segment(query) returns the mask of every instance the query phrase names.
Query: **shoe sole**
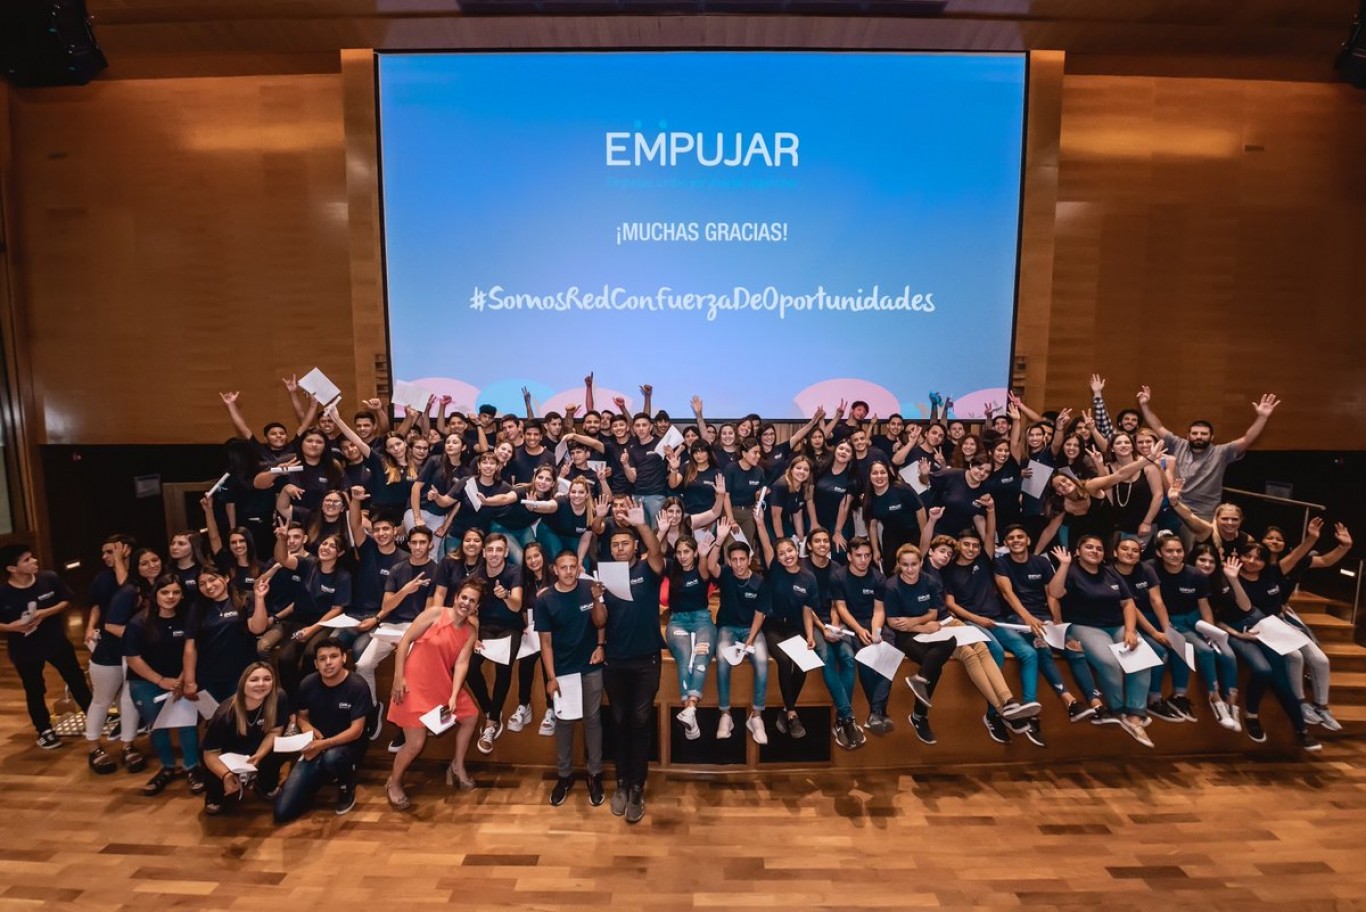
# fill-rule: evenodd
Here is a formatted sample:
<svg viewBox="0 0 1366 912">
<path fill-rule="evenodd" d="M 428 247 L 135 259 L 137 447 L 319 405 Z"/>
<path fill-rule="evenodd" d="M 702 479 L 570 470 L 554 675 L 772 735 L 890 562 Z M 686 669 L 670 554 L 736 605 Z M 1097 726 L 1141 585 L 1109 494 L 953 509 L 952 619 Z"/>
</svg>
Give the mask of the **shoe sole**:
<svg viewBox="0 0 1366 912">
<path fill-rule="evenodd" d="M 998 711 L 1000 716 L 1007 721 L 1026 720 L 1038 716 L 1041 712 L 1041 707 L 1037 703 L 1032 705 L 1021 705 L 1008 712 L 1005 710 Z"/>
<path fill-rule="evenodd" d="M 906 677 L 904 681 L 913 694 L 916 700 L 922 704 L 927 708 L 933 708 L 929 698 L 928 692 L 922 694 L 917 688 L 917 683 L 919 683 L 921 689 L 926 689 L 926 684 L 922 682 L 914 682 L 913 677 Z"/>
<path fill-rule="evenodd" d="M 937 739 L 927 739 L 920 731 L 910 717 L 907 718 L 917 738 L 923 743 L 929 745 L 937 744 Z"/>
<path fill-rule="evenodd" d="M 1069 715 L 1069 722 L 1080 722 L 1095 716 L 1096 711 L 1095 707 L 1088 706 L 1082 711 L 1075 715 Z"/>
<path fill-rule="evenodd" d="M 1008 736 L 1004 738 L 998 737 L 998 734 L 985 716 L 983 718 L 983 724 L 987 729 L 990 737 L 995 743 L 1004 744 L 1009 743 L 1009 739 Z"/>
</svg>

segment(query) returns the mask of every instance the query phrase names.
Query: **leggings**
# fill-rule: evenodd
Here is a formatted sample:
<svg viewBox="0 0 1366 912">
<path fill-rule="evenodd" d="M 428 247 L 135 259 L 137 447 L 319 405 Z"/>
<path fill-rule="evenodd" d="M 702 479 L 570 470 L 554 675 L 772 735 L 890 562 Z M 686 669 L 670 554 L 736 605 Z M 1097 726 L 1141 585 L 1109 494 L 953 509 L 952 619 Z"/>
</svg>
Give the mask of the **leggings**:
<svg viewBox="0 0 1366 912">
<path fill-rule="evenodd" d="M 541 667 L 542 671 L 541 677 L 544 690 L 545 676 L 544 667 L 541 661 L 541 656 L 538 652 L 518 660 L 518 700 L 519 706 L 529 706 L 531 702 L 531 688 L 534 672 L 537 667 Z M 551 700 L 547 698 L 547 707 L 551 706 Z"/>
<path fill-rule="evenodd" d="M 1005 705 L 1014 699 L 1013 695 L 1004 679 L 1003 675 L 986 644 L 980 642 L 956 647 L 953 652 L 953 657 L 960 661 L 973 684 L 986 699 L 993 709 L 998 711 Z"/>
<path fill-rule="evenodd" d="M 1317 705 L 1327 707 L 1329 700 L 1330 678 L 1330 666 L 1328 658 L 1319 645 L 1312 631 L 1297 618 L 1287 612 L 1285 619 L 1310 638 L 1310 643 L 1298 650 L 1284 656 L 1286 663 L 1292 689 L 1301 702 L 1305 700 L 1304 683 L 1304 668 L 1308 665 L 1314 693 L 1314 701 Z"/>
<path fill-rule="evenodd" d="M 894 631 L 894 645 L 910 659 L 919 665 L 919 673 L 927 682 L 928 693 L 932 696 L 942 673 L 943 668 L 953 656 L 955 648 L 955 640 L 944 640 L 925 643 L 914 639 L 914 634 L 910 632 Z M 913 713 L 919 716 L 927 714 L 925 708 L 917 701 Z"/>
<path fill-rule="evenodd" d="M 101 738 L 110 707 L 118 700 L 120 712 L 120 740 L 125 744 L 131 744 L 135 739 L 138 726 L 137 710 L 133 702 L 130 689 L 126 686 L 126 674 L 123 665 L 101 665 L 92 662 L 87 668 L 93 687 L 92 701 L 86 712 L 86 739 L 91 742 L 98 742 Z"/>
<path fill-rule="evenodd" d="M 778 644 L 798 634 L 793 630 L 764 629 L 762 633 L 770 655 L 776 663 L 780 691 L 785 710 L 789 712 L 795 711 L 797 702 L 806 679 L 806 673 L 780 648 Z"/>
<path fill-rule="evenodd" d="M 501 720 L 507 696 L 511 688 L 513 667 L 511 663 L 506 665 L 486 660 L 481 653 L 472 653 L 466 681 L 470 691 L 481 710 L 490 721 Z M 507 637 L 513 637 L 512 647 L 514 656 L 520 640 L 520 631 L 511 631 L 493 628 L 485 628 L 480 631 L 480 639 L 489 641 Z M 484 664 L 492 664 L 494 671 L 494 684 L 491 696 L 483 672 Z"/>
</svg>

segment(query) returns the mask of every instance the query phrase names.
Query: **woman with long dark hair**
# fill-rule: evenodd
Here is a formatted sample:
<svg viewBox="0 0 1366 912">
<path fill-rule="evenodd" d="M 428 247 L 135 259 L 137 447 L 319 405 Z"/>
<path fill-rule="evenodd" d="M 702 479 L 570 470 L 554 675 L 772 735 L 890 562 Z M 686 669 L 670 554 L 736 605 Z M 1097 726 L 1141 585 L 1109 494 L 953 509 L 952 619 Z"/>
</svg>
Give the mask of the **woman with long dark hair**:
<svg viewBox="0 0 1366 912">
<path fill-rule="evenodd" d="M 92 687 L 92 700 L 86 715 L 86 739 L 92 746 L 88 759 L 91 770 L 100 774 L 113 772 L 118 764 L 99 741 L 111 707 L 118 700 L 120 711 L 121 761 L 129 772 L 139 772 L 146 767 L 146 758 L 134 747 L 138 726 L 138 715 L 127 680 L 123 641 L 127 626 L 151 599 L 153 585 L 162 572 L 162 561 L 155 551 L 146 548 L 130 551 L 127 545 L 120 544 L 114 551 L 114 578 L 122 581 L 99 620 L 98 636 L 88 669 Z"/>
</svg>

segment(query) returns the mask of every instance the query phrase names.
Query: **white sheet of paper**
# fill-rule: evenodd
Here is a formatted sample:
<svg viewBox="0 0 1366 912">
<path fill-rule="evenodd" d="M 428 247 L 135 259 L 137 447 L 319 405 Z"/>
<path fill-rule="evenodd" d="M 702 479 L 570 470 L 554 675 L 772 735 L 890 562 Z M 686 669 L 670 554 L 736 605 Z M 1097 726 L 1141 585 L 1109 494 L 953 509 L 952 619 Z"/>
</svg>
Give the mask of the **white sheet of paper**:
<svg viewBox="0 0 1366 912">
<path fill-rule="evenodd" d="M 240 775 L 257 772 L 257 767 L 251 763 L 248 755 L 227 752 L 219 754 L 219 759 L 230 772 Z"/>
<path fill-rule="evenodd" d="M 471 505 L 476 512 L 482 508 L 482 504 L 479 498 L 477 479 L 474 475 L 467 480 L 465 487 L 465 492 Z"/>
<path fill-rule="evenodd" d="M 529 626 L 523 633 L 519 643 L 517 659 L 521 659 L 539 653 L 541 646 L 538 634 Z"/>
<path fill-rule="evenodd" d="M 996 622 L 996 627 L 1016 631 L 1023 633 L 1031 633 L 1032 629 L 1028 625 L 1022 624 L 1015 624 L 1000 622 Z"/>
<path fill-rule="evenodd" d="M 1111 643 L 1110 648 L 1120 661 L 1121 666 L 1126 674 L 1131 674 L 1162 665 L 1163 661 L 1145 640 L 1140 638 L 1137 647 L 1131 650 L 1122 643 Z"/>
<path fill-rule="evenodd" d="M 194 703 L 199 716 L 207 721 L 212 719 L 220 704 L 206 691 L 199 691 L 198 698 Z"/>
<path fill-rule="evenodd" d="M 598 579 L 607 590 L 616 597 L 625 601 L 633 601 L 630 585 L 630 565 L 623 561 L 606 561 L 598 564 L 597 574 Z"/>
<path fill-rule="evenodd" d="M 447 707 L 443 704 L 433 708 L 419 717 L 423 725 L 434 734 L 441 734 L 457 724 L 454 715 L 446 715 L 443 719 L 443 711 Z"/>
<path fill-rule="evenodd" d="M 982 629 L 973 625 L 966 624 L 950 627 L 959 646 L 989 642 L 991 638 L 989 633 Z"/>
<path fill-rule="evenodd" d="M 1193 644 L 1189 642 L 1184 642 L 1184 648 L 1182 651 L 1182 658 L 1189 667 L 1191 671 L 1198 671 L 1195 656 L 1195 648 Z"/>
<path fill-rule="evenodd" d="M 196 726 L 199 718 L 199 713 L 194 701 L 182 698 L 165 701 L 153 725 L 154 729 L 180 728 Z"/>
<path fill-rule="evenodd" d="M 953 628 L 942 626 L 936 631 L 915 634 L 914 639 L 921 642 L 931 642 L 944 641 L 952 639 L 956 639 Z"/>
<path fill-rule="evenodd" d="M 571 486 L 571 482 L 569 479 L 562 477 L 557 477 L 557 493 L 563 495 L 568 495 Z"/>
<path fill-rule="evenodd" d="M 559 689 L 553 698 L 553 708 L 558 719 L 565 721 L 571 721 L 583 719 L 583 703 L 582 680 L 581 674 L 571 674 L 557 677 Z"/>
<path fill-rule="evenodd" d="M 1024 494 L 1037 499 L 1041 498 L 1054 471 L 1052 467 L 1036 460 L 1030 460 L 1025 467 L 1032 470 L 1031 475 L 1023 478 L 1021 488 Z"/>
<path fill-rule="evenodd" d="M 1196 631 L 1214 644 L 1218 650 L 1225 653 L 1229 651 L 1228 641 L 1230 635 L 1220 628 L 1201 619 L 1195 623 L 1194 627 Z"/>
<path fill-rule="evenodd" d="M 855 655 L 856 661 L 869 667 L 890 681 L 894 680 L 900 665 L 905 657 L 901 651 L 891 644 L 884 641 L 878 641 L 859 650 Z"/>
<path fill-rule="evenodd" d="M 748 545 L 749 541 L 741 529 L 737 526 L 732 526 L 730 529 L 730 537 L 736 542 L 743 543 Z"/>
<path fill-rule="evenodd" d="M 746 650 L 743 643 L 737 642 L 728 647 L 724 648 L 721 652 L 723 658 L 732 666 L 737 666 L 746 660 Z"/>
<path fill-rule="evenodd" d="M 502 665 L 510 665 L 512 660 L 512 644 L 513 640 L 511 636 L 481 641 L 481 647 L 478 651 L 482 654 L 484 658 Z"/>
<path fill-rule="evenodd" d="M 562 440 L 557 443 L 554 452 L 554 459 L 556 466 L 563 462 L 567 454 L 569 444 L 567 440 Z"/>
<path fill-rule="evenodd" d="M 388 640 L 396 642 L 402 639 L 409 625 L 407 624 L 379 624 L 371 633 L 371 637 L 379 639 Z"/>
<path fill-rule="evenodd" d="M 655 447 L 654 452 L 662 458 L 666 457 L 666 449 L 671 450 L 681 445 L 684 441 L 683 435 L 678 430 L 676 426 L 671 425 L 668 430 Z"/>
<path fill-rule="evenodd" d="M 766 504 L 766 497 L 769 491 L 768 486 L 762 486 L 757 495 L 754 510 L 754 515 L 757 520 L 764 515 Z"/>
<path fill-rule="evenodd" d="M 586 467 L 596 475 L 602 471 L 606 466 L 606 462 L 603 460 L 594 460 L 590 459 L 585 462 Z"/>
<path fill-rule="evenodd" d="M 853 638 L 857 635 L 853 632 L 843 627 L 829 624 L 823 624 L 824 629 L 829 633 L 836 636 Z"/>
<path fill-rule="evenodd" d="M 341 614 L 333 618 L 320 622 L 318 626 L 336 629 L 351 629 L 359 626 L 360 621 L 345 614 Z"/>
<path fill-rule="evenodd" d="M 1067 630 L 1071 625 L 1067 623 L 1062 624 L 1044 623 L 1044 639 L 1047 645 L 1055 649 L 1062 650 L 1066 648 L 1066 634 Z"/>
<path fill-rule="evenodd" d="M 432 393 L 428 390 L 415 384 L 397 381 L 394 385 L 390 399 L 394 404 L 410 407 L 418 411 L 424 410 Z"/>
<path fill-rule="evenodd" d="M 905 481 L 918 493 L 924 493 L 928 490 L 930 486 L 921 482 L 919 474 L 919 461 L 908 464 L 899 471 L 900 477 Z"/>
<path fill-rule="evenodd" d="M 315 397 L 324 407 L 340 397 L 340 389 L 319 369 L 315 367 L 298 380 L 298 386 Z"/>
<path fill-rule="evenodd" d="M 1251 629 L 1261 643 L 1275 651 L 1280 655 L 1286 655 L 1297 651 L 1310 643 L 1310 639 L 1300 630 L 1277 617 L 1266 617 Z"/>
<path fill-rule="evenodd" d="M 815 651 L 807 647 L 805 639 L 800 636 L 793 636 L 779 643 L 779 648 L 791 658 L 802 671 L 810 671 L 824 666 L 824 663 Z"/>
<path fill-rule="evenodd" d="M 314 740 L 314 734 L 311 730 L 292 736 L 277 736 L 274 741 L 273 752 L 278 753 L 293 753 L 301 751 L 309 743 Z"/>
</svg>

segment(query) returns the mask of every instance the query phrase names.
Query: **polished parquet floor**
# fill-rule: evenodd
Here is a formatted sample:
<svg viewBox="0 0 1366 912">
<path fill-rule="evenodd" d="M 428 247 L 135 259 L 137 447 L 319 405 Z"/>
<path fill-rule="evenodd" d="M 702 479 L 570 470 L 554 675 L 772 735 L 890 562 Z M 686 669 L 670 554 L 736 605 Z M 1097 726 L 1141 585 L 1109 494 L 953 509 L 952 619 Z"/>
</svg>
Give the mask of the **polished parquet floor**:
<svg viewBox="0 0 1366 912">
<path fill-rule="evenodd" d="M 182 780 L 154 800 L 139 794 L 145 774 L 95 777 L 86 768 L 83 741 L 45 752 L 33 745 L 13 670 L 3 662 L 0 691 L 0 907 L 96 910 L 406 908 L 443 904 L 472 909 L 940 908 L 1119 909 L 1366 909 L 1366 739 L 1340 735 L 1317 756 L 1048 763 L 1045 751 L 1037 765 L 887 773 L 785 772 L 725 779 L 679 774 L 653 781 L 645 821 L 634 827 L 589 804 L 581 783 L 560 809 L 547 806 L 550 783 L 539 770 L 488 767 L 475 774 L 481 788 L 470 794 L 447 790 L 434 759 L 411 776 L 412 812 L 390 811 L 380 790 L 389 756 L 377 745 L 366 768 L 357 808 L 343 818 L 331 813 L 331 792 L 316 812 L 284 828 L 273 827 L 264 804 L 249 802 L 224 818 L 206 819 Z"/>
</svg>

